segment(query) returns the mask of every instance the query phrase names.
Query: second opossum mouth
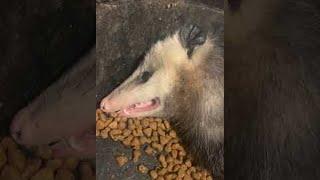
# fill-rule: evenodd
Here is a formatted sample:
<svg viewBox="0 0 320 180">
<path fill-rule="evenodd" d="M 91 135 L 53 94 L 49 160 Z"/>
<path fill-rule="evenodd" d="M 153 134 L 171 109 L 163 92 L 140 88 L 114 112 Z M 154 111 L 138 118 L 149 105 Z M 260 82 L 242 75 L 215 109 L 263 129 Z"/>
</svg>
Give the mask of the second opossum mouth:
<svg viewBox="0 0 320 180">
<path fill-rule="evenodd" d="M 141 102 L 133 104 L 125 108 L 120 110 L 118 113 L 122 116 L 135 116 L 139 114 L 139 113 L 148 112 L 157 109 L 160 105 L 160 99 L 157 97 L 147 101 Z"/>
</svg>

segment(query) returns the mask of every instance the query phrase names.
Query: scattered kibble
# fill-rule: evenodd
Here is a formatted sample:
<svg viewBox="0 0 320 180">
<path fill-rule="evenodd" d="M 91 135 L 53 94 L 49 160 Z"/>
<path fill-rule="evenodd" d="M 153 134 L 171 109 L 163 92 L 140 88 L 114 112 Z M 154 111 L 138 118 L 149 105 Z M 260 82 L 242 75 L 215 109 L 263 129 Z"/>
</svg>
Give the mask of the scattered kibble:
<svg viewBox="0 0 320 180">
<path fill-rule="evenodd" d="M 122 156 L 117 156 L 116 158 L 117 164 L 118 162 L 119 167 L 121 167 L 127 163 L 128 162 L 128 158 L 126 156 L 120 155 Z"/>
<path fill-rule="evenodd" d="M 74 158 L 56 159 L 53 158 L 51 148 L 43 146 L 34 149 L 35 155 L 36 156 L 28 157 L 25 154 L 10 137 L 4 137 L 0 139 L 0 179 L 25 180 L 74 180 L 79 178 L 81 180 L 95 180 L 95 170 L 89 162 L 85 161 L 80 161 L 87 164 L 85 172 L 90 172 L 89 176 L 85 173 L 82 172 L 84 168 L 81 168 L 79 160 Z"/>
<path fill-rule="evenodd" d="M 170 123 L 166 120 L 155 118 L 123 118 L 117 117 L 117 114 L 112 114 L 106 115 L 101 110 L 97 110 L 97 115 L 96 122 L 97 130 L 96 135 L 105 138 L 110 138 L 115 141 L 119 141 L 126 146 L 132 148 L 132 160 L 135 164 L 138 162 L 143 153 L 152 156 L 158 156 L 159 166 L 154 169 L 149 170 L 144 164 L 138 164 L 137 167 L 138 172 L 149 175 L 151 179 L 164 180 L 176 179 L 185 180 L 199 179 L 204 180 L 212 180 L 212 178 L 207 171 L 193 165 L 191 159 L 181 144 L 176 132 L 171 128 Z M 117 163 L 121 167 L 130 160 L 124 156 L 117 156 L 116 159 Z"/>
<path fill-rule="evenodd" d="M 141 164 L 141 165 L 138 166 L 138 171 L 144 174 L 148 173 L 148 171 L 149 169 L 145 166 Z"/>
</svg>

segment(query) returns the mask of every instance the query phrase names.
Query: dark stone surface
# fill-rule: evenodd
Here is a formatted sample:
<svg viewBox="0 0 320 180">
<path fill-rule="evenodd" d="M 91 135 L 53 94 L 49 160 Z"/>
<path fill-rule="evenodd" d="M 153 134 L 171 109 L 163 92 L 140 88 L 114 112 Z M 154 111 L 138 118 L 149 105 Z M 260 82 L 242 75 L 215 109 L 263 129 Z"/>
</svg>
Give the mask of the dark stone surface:
<svg viewBox="0 0 320 180">
<path fill-rule="evenodd" d="M 214 23 L 217 20 L 215 14 L 219 10 L 199 3 L 170 0 L 156 1 L 143 0 L 139 1 L 106 1 L 97 4 L 97 23 L 96 40 L 97 46 L 97 76 L 96 80 L 97 86 L 97 103 L 130 75 L 138 65 L 144 54 L 153 43 L 176 31 L 185 23 L 193 23 L 198 25 L 204 29 L 208 29 L 214 27 Z M 123 147 L 120 143 L 101 139 L 97 139 L 97 179 L 101 180 L 110 179 L 128 179 L 137 180 L 149 178 L 136 172 L 136 165 L 131 162 L 123 168 L 119 168 L 115 163 L 114 157 L 119 153 L 124 153 L 131 158 L 131 150 Z M 146 159 L 144 155 L 143 160 L 147 165 L 154 166 L 156 161 L 155 157 Z M 214 32 L 214 29 L 209 30 Z"/>
</svg>

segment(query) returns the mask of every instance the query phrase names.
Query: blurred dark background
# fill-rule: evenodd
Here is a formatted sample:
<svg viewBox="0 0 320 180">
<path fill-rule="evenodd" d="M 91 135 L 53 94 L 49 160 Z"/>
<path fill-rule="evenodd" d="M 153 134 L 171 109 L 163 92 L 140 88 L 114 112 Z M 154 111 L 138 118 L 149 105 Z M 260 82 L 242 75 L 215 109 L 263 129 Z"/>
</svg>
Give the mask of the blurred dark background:
<svg viewBox="0 0 320 180">
<path fill-rule="evenodd" d="M 95 41 L 95 2 L 91 0 L 80 0 L 76 1 L 60 0 L 47 0 L 49 1 L 33 0 L 24 1 L 18 0 L 6 0 L 1 2 L 0 11 L 0 129 L 0 133 L 3 134 L 7 132 L 10 121 L 12 117 L 19 109 L 23 107 L 56 79 L 94 45 Z"/>
</svg>

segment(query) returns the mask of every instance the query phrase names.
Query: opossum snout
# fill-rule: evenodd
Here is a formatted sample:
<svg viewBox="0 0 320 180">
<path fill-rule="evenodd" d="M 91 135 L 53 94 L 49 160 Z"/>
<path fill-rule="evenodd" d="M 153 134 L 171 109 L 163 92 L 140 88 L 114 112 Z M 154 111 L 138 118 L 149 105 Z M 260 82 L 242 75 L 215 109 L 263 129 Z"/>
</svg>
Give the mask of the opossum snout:
<svg viewBox="0 0 320 180">
<path fill-rule="evenodd" d="M 104 111 L 105 112 L 111 112 L 112 108 L 111 102 L 108 100 L 110 99 L 104 98 L 101 103 L 100 105 L 100 109 Z"/>
</svg>

